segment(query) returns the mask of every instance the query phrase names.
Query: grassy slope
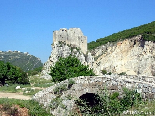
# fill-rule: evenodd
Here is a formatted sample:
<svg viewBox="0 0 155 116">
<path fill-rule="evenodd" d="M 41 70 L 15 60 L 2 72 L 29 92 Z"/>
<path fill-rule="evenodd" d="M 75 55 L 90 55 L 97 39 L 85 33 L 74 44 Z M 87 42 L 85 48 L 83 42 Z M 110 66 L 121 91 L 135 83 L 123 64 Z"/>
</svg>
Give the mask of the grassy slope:
<svg viewBox="0 0 155 116">
<path fill-rule="evenodd" d="M 100 46 L 109 42 L 116 42 L 120 40 L 124 40 L 124 39 L 133 37 L 137 35 L 142 35 L 144 40 L 151 41 L 155 41 L 155 21 L 153 21 L 153 22 L 139 26 L 140 27 L 136 27 L 129 29 L 116 33 L 113 34 L 103 38 L 98 39 L 95 41 L 91 41 L 93 42 L 88 43 L 88 50 L 90 50 L 95 49 L 95 48 Z"/>
</svg>

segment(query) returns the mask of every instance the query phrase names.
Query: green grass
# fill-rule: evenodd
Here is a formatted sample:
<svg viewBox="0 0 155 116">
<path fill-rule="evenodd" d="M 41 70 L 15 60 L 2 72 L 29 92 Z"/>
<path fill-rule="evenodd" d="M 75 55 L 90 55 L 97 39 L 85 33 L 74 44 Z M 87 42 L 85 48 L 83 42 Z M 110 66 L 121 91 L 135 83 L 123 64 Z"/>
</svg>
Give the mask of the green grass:
<svg viewBox="0 0 155 116">
<path fill-rule="evenodd" d="M 40 77 L 38 76 L 33 75 L 35 76 L 30 76 L 29 79 L 31 84 L 35 87 L 39 87 L 46 88 L 52 86 L 54 84 L 51 80 L 47 80 L 42 78 L 38 78 Z"/>
<path fill-rule="evenodd" d="M 140 105 L 139 103 L 138 107 L 133 107 L 130 109 L 128 110 L 131 111 L 136 111 L 139 113 L 135 114 L 131 114 L 129 113 L 125 116 L 132 116 L 130 115 L 139 116 L 154 116 L 155 114 L 155 100 L 151 100 L 149 101 L 143 101 Z M 125 114 L 121 115 L 122 116 Z"/>
<path fill-rule="evenodd" d="M 6 106 L 12 106 L 14 104 L 19 105 L 21 108 L 26 107 L 28 110 L 29 108 L 29 115 L 32 116 L 50 116 L 52 115 L 48 112 L 50 111 L 47 111 L 43 108 L 41 107 L 43 106 L 39 105 L 39 103 L 35 101 L 31 100 L 22 100 L 12 99 L 4 98 L 0 98 L 0 104 Z"/>
<path fill-rule="evenodd" d="M 20 88 L 30 87 L 30 84 L 26 85 L 18 84 L 11 84 L 13 85 L 5 86 L 0 87 L 0 92 L 6 92 L 15 93 L 22 92 L 22 90 L 20 89 L 16 90 L 16 87 L 19 86 L 20 86 Z"/>
<path fill-rule="evenodd" d="M 30 85 L 25 85 L 13 84 L 15 85 L 10 85 L 7 87 L 8 86 L 4 86 L 0 87 L 0 92 L 7 93 L 23 93 L 23 95 L 27 95 L 32 96 L 43 89 L 44 88 L 37 88 L 39 89 L 34 88 L 33 90 L 33 87 Z M 17 86 L 20 86 L 21 89 L 16 89 Z"/>
<path fill-rule="evenodd" d="M 36 93 L 45 88 L 52 86 L 54 84 L 51 80 L 47 80 L 42 78 L 39 78 L 39 76 L 37 76 L 33 75 L 35 76 L 31 76 L 29 77 L 30 83 L 31 84 L 24 85 L 18 84 L 14 84 L 7 86 L 6 85 L 1 87 L 0 88 L 0 92 L 4 92 L 8 93 L 6 92 L 13 93 L 19 93 L 23 92 L 23 95 L 27 95 L 32 96 Z M 13 104 L 18 105 L 21 107 L 27 107 L 25 108 L 29 109 L 29 115 L 32 116 L 51 116 L 51 115 L 48 110 L 47 112 L 40 104 L 39 106 L 39 103 L 33 100 L 22 100 L 12 99 L 4 98 L 0 98 L 0 105 L 2 105 L 6 107 L 7 108 L 11 108 L 11 107 Z M 21 89 L 16 90 L 17 85 L 18 87 L 19 85 Z M 1 112 L 0 111 L 0 116 L 1 116 Z M 16 111 L 16 110 L 17 109 L 13 110 Z M 36 87 L 38 88 L 35 88 Z"/>
<path fill-rule="evenodd" d="M 53 84 L 51 80 L 42 79 L 44 78 L 38 78 L 40 77 L 33 75 L 35 76 L 30 76 L 29 79 L 31 84 L 24 85 L 20 84 L 11 84 L 7 86 L 6 85 L 1 87 L 0 88 L 0 92 L 13 93 L 19 93 L 23 92 L 23 95 L 28 95 L 32 96 L 36 93 L 45 88 L 52 86 L 54 83 Z M 20 86 L 21 89 L 16 89 L 17 86 Z M 34 87 L 38 87 L 39 88 L 31 89 Z M 24 88 L 26 89 L 23 89 Z"/>
<path fill-rule="evenodd" d="M 27 95 L 32 96 L 40 91 L 41 91 L 41 89 L 37 89 L 27 88 L 23 91 L 23 95 Z"/>
</svg>

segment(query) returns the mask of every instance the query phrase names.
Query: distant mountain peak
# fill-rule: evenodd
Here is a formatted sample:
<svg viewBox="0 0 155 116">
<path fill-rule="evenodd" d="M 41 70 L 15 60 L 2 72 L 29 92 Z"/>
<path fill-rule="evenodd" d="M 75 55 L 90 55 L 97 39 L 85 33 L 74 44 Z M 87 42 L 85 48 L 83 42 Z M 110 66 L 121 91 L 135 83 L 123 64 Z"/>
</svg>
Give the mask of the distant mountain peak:
<svg viewBox="0 0 155 116">
<path fill-rule="evenodd" d="M 25 71 L 27 71 L 32 70 L 36 68 L 44 66 L 43 65 L 43 64 L 40 59 L 41 58 L 34 57 L 36 56 L 31 55 L 27 52 L 23 52 L 15 50 L 16 51 L 7 50 L 9 51 L 0 51 L 0 60 L 6 62 L 10 62 L 11 64 L 19 67 Z"/>
</svg>

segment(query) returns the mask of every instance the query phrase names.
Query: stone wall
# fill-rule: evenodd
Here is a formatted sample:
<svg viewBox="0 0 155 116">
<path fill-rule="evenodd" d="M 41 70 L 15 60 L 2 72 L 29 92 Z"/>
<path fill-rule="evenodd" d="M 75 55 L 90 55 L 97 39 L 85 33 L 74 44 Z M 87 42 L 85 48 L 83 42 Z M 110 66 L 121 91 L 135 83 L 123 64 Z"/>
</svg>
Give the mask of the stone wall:
<svg viewBox="0 0 155 116">
<path fill-rule="evenodd" d="M 51 110 L 51 113 L 57 116 L 59 116 L 63 113 L 68 113 L 74 106 L 74 100 L 84 94 L 89 93 L 96 93 L 102 89 L 106 89 L 105 88 L 109 91 L 109 93 L 118 91 L 116 92 L 122 93 L 122 88 L 124 87 L 137 90 L 137 92 L 141 94 L 144 99 L 154 99 L 155 97 L 155 77 L 151 76 L 152 77 L 143 76 L 139 76 L 115 75 L 105 75 L 101 76 L 82 76 L 74 78 L 73 79 L 75 82 L 75 84 L 70 88 L 64 91 L 62 91 L 62 95 L 60 97 L 62 100 L 62 104 L 67 108 L 65 109 L 64 109 L 60 107 L 55 108 L 57 109 Z M 59 86 L 61 85 L 68 84 L 68 80 L 65 80 L 41 91 L 37 93 L 33 96 L 33 99 L 44 105 L 45 107 L 49 107 L 52 99 L 56 98 L 56 96 L 58 95 L 54 94 L 54 89 Z M 72 96 L 72 99 L 68 99 L 67 95 L 68 96 Z M 61 114 L 58 113 L 58 111 L 61 111 Z"/>
</svg>

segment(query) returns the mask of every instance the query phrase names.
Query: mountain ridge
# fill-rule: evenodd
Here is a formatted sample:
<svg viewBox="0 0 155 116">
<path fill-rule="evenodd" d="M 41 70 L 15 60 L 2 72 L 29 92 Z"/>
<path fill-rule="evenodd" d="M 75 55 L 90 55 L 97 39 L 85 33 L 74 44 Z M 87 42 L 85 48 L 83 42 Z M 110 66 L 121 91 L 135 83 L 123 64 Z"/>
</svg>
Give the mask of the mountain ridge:
<svg viewBox="0 0 155 116">
<path fill-rule="evenodd" d="M 27 52 L 13 51 L 9 50 L 7 51 L 0 51 L 0 60 L 5 62 L 9 62 L 13 65 L 20 67 L 22 70 L 26 72 L 32 70 L 36 68 L 44 66 L 43 65 L 43 64 L 40 59 L 32 55 L 31 55 Z"/>
<path fill-rule="evenodd" d="M 88 45 L 88 50 L 91 50 L 96 48 L 100 46 L 108 43 L 109 42 L 114 42 L 123 41 L 124 39 L 131 38 L 138 35 L 142 35 L 143 39 L 143 40 L 147 41 L 151 41 L 155 42 L 155 21 L 151 21 L 153 22 L 145 24 L 135 27 L 131 28 L 132 29 L 128 29 L 121 31 L 120 31 L 116 33 L 114 33 L 111 35 L 98 39 L 95 41 L 89 42 Z"/>
</svg>

